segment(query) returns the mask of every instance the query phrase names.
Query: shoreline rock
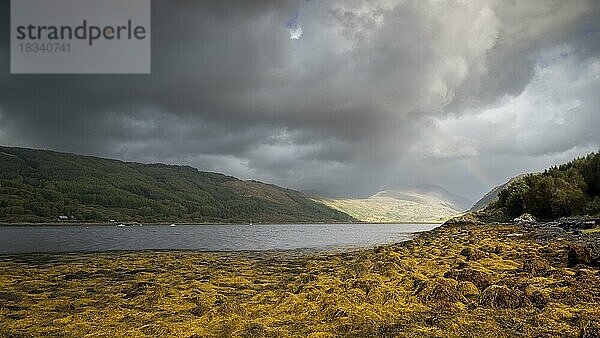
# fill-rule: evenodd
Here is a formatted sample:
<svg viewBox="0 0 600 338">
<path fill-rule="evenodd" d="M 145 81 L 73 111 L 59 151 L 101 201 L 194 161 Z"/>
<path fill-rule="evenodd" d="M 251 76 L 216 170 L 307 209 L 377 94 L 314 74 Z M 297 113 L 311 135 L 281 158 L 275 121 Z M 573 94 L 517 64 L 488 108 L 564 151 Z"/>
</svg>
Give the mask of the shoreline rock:
<svg viewBox="0 0 600 338">
<path fill-rule="evenodd" d="M 512 220 L 517 225 L 524 226 L 528 226 L 537 224 L 538 222 L 535 218 L 535 217 L 528 213 L 525 213 L 520 216 Z"/>
</svg>

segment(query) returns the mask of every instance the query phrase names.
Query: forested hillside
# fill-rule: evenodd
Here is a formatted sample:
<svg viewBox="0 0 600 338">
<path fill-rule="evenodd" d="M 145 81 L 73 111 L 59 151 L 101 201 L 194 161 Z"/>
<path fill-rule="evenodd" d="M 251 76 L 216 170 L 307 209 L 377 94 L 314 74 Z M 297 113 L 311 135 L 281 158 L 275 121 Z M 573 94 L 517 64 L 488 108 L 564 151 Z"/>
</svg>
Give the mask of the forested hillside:
<svg viewBox="0 0 600 338">
<path fill-rule="evenodd" d="M 487 193 L 468 210 L 471 212 L 480 211 L 485 209 L 489 205 L 497 201 L 499 193 L 505 189 L 513 183 L 530 174 L 521 174 L 512 178 L 505 183 L 495 187 Z"/>
<path fill-rule="evenodd" d="M 600 153 L 593 153 L 585 157 L 576 159 L 568 163 L 551 168 L 540 174 L 529 174 L 512 183 L 498 194 L 498 200 L 488 206 L 488 210 L 499 210 L 511 217 L 516 217 L 524 213 L 529 213 L 540 219 L 554 219 L 565 216 L 586 215 L 600 215 Z"/>
<path fill-rule="evenodd" d="M 243 181 L 233 177 L 216 173 L 202 172 L 188 166 L 133 163 L 50 151 L 8 147 L 0 147 L 0 222 L 45 222 L 56 221 L 59 216 L 66 216 L 71 220 L 90 222 L 106 222 L 111 219 L 121 222 L 133 221 L 144 222 L 215 222 L 219 223 L 276 222 L 343 222 L 354 221 L 350 216 L 309 199 L 299 192 L 255 181 Z"/>
</svg>

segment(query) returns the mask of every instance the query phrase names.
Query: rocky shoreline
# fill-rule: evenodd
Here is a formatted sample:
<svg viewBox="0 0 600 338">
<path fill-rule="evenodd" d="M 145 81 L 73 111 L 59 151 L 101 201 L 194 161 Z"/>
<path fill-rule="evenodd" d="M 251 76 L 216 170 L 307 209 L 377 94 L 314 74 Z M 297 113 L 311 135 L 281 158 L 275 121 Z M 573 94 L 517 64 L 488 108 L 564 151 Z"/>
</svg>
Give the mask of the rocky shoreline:
<svg viewBox="0 0 600 338">
<path fill-rule="evenodd" d="M 413 241 L 349 252 L 311 254 L 293 257 L 279 253 L 244 255 L 191 252 L 153 252 L 105 253 L 76 256 L 46 255 L 39 259 L 0 258 L 0 336 L 15 337 L 47 336 L 210 337 L 588 337 L 600 336 L 600 275 L 592 243 L 598 243 L 599 233 L 569 230 L 547 225 L 483 224 L 459 219 L 417 236 Z"/>
</svg>

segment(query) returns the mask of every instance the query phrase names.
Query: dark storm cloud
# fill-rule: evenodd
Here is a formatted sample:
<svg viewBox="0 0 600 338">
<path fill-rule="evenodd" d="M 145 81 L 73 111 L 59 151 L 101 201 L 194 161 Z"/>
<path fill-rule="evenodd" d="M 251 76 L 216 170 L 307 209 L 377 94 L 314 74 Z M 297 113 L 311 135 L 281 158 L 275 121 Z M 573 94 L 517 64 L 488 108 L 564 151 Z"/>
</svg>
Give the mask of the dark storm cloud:
<svg viewBox="0 0 600 338">
<path fill-rule="evenodd" d="M 300 189 L 316 189 L 337 194 L 365 194 L 388 187 L 433 182 L 474 197 L 516 170 L 514 166 L 490 169 L 494 156 L 523 156 L 525 147 L 532 162 L 542 167 L 577 150 L 582 152 L 597 145 L 600 140 L 589 133 L 590 120 L 599 122 L 594 96 L 587 93 L 598 88 L 598 80 L 577 78 L 581 85 L 548 109 L 571 107 L 575 118 L 535 114 L 536 104 L 530 104 L 525 94 L 545 100 L 544 86 L 554 85 L 562 79 L 543 75 L 540 66 L 557 47 L 569 51 L 564 62 L 550 62 L 553 67 L 569 66 L 560 75 L 569 78 L 584 68 L 593 73 L 600 47 L 599 8 L 597 1 L 555 2 L 537 0 L 515 3 L 496 1 L 204 1 L 152 1 L 152 75 L 8 75 L 8 1 L 3 2 L 1 12 L 4 33 L 0 41 L 0 143 L 41 147 L 134 160 L 183 163 L 249 178 L 256 178 Z M 512 115 L 515 119 L 529 121 L 518 126 L 524 135 L 518 139 L 509 133 L 494 133 L 500 128 L 510 128 L 511 121 L 497 117 L 492 110 L 507 102 L 506 97 L 516 97 L 535 119 Z M 567 127 L 562 134 L 538 146 L 540 135 L 526 132 L 534 123 L 540 128 L 554 128 L 562 120 Z M 465 172 L 462 161 L 471 159 L 490 172 L 488 180 L 472 183 L 474 174 Z M 545 82 L 533 86 L 541 75 Z M 459 126 L 473 127 L 464 132 Z M 568 105 L 579 99 L 581 105 Z M 550 161 L 545 155 L 556 154 Z"/>
<path fill-rule="evenodd" d="M 498 99 L 507 94 L 512 95 L 519 95 L 535 75 L 535 65 L 540 52 L 557 45 L 569 44 L 576 50 L 576 54 L 584 58 L 597 56 L 600 48 L 600 34 L 593 34 L 598 28 L 600 3 L 580 1 L 572 2 L 542 0 L 516 2 L 509 6 L 497 6 L 495 11 L 499 19 L 503 24 L 500 35 L 493 48 L 489 51 L 486 61 L 487 72 L 478 77 L 470 77 L 456 89 L 456 99 L 449 105 L 448 110 L 460 111 L 468 105 L 476 104 L 485 104 Z"/>
</svg>

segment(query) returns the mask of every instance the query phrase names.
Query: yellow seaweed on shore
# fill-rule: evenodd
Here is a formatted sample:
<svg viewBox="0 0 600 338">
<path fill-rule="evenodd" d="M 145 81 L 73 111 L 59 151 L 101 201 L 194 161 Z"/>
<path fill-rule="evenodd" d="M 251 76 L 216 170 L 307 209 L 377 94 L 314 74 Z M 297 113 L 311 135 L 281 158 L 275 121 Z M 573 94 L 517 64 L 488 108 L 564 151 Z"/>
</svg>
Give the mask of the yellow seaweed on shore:
<svg viewBox="0 0 600 338">
<path fill-rule="evenodd" d="M 409 242 L 350 252 L 319 253 L 299 255 L 292 252 L 246 253 L 156 252 L 121 252 L 90 254 L 6 256 L 0 259 L 0 337 L 56 336 L 133 337 L 449 337 L 481 336 L 596 337 L 600 332 L 600 276 L 597 268 L 580 266 L 567 268 L 568 241 L 562 238 L 540 241 L 529 235 L 530 229 L 513 226 L 462 225 L 442 226 Z M 522 232 L 524 236 L 509 236 Z"/>
</svg>

